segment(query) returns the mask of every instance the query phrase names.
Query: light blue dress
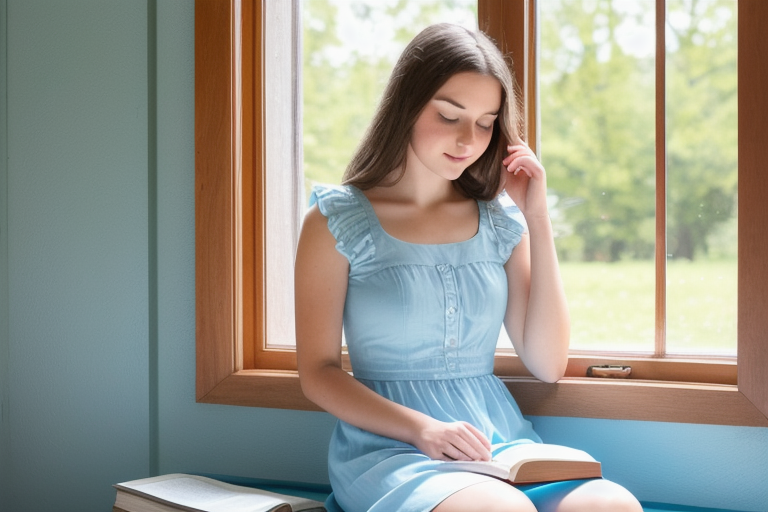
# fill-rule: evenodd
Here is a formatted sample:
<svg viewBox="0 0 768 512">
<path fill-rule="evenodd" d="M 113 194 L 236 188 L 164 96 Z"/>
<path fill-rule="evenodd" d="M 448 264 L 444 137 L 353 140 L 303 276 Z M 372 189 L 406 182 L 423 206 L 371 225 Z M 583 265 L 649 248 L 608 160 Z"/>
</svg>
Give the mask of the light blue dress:
<svg viewBox="0 0 768 512">
<path fill-rule="evenodd" d="M 480 227 L 473 238 L 462 242 L 432 245 L 407 243 L 390 236 L 382 228 L 368 199 L 356 187 L 315 187 L 311 202 L 316 202 L 337 242 L 336 247 L 350 262 L 349 281 L 343 320 L 347 346 L 355 378 L 386 398 L 446 422 L 467 421 L 487 435 L 496 453 L 512 444 L 541 441 L 502 382 L 493 373 L 494 355 L 507 304 L 507 280 L 503 266 L 525 231 L 519 211 L 512 203 L 503 206 L 499 199 L 488 202 L 478 201 Z M 439 471 L 443 462 L 432 460 L 410 444 L 382 437 L 339 421 L 332 435 L 329 452 L 329 472 L 333 493 L 327 504 L 329 511 L 360 512 L 428 512 L 451 494 L 488 478 L 474 473 Z"/>
</svg>

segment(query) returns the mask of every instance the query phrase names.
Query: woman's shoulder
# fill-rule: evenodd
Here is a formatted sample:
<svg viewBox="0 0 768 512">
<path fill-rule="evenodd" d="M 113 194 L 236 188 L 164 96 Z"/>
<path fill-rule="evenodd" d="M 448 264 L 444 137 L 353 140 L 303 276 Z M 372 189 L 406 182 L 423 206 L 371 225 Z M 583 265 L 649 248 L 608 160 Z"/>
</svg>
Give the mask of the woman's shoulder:
<svg viewBox="0 0 768 512">
<path fill-rule="evenodd" d="M 310 199 L 310 207 L 316 205 L 318 210 L 327 220 L 327 227 L 337 242 L 336 248 L 352 262 L 358 263 L 373 257 L 373 243 L 370 230 L 369 220 L 364 207 L 359 197 L 360 192 L 351 185 L 317 185 L 313 187 Z"/>
<path fill-rule="evenodd" d="M 336 237 L 340 231 L 346 231 L 361 223 L 367 227 L 368 222 L 364 206 L 359 196 L 360 192 L 351 185 L 314 185 L 309 202 L 310 207 L 316 205 L 322 215 L 327 218 L 329 227 Z"/>
<path fill-rule="evenodd" d="M 523 234 L 527 231 L 527 227 L 524 217 L 519 209 L 505 192 L 491 200 L 483 203 L 486 209 L 489 223 L 499 245 L 499 252 L 505 259 L 508 258 L 514 248 L 520 241 Z"/>
<path fill-rule="evenodd" d="M 356 195 L 354 187 L 347 185 L 318 184 L 312 187 L 309 203 L 310 206 L 317 205 L 323 215 L 327 216 L 334 213 L 355 208 L 360 206 L 360 202 Z"/>
</svg>

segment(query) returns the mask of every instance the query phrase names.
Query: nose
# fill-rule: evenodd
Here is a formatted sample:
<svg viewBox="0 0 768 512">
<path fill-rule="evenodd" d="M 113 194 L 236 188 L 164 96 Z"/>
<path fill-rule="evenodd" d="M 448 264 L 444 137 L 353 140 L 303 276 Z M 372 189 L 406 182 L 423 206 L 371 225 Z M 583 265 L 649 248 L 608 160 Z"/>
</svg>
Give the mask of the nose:
<svg viewBox="0 0 768 512">
<path fill-rule="evenodd" d="M 473 126 L 467 123 L 461 127 L 457 136 L 457 146 L 461 147 L 470 146 L 474 143 L 476 135 L 475 130 Z"/>
</svg>

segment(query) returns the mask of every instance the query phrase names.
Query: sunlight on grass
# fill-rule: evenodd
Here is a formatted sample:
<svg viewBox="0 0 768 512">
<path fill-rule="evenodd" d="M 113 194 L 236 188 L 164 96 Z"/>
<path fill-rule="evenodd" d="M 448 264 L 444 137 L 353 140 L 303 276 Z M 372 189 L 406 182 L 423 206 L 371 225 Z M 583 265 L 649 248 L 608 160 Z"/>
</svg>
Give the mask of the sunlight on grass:
<svg viewBox="0 0 768 512">
<path fill-rule="evenodd" d="M 615 263 L 562 262 L 561 267 L 570 309 L 572 325 L 571 348 L 575 350 L 630 351 L 653 352 L 654 346 L 655 303 L 654 266 L 653 261 L 631 261 Z M 668 267 L 668 353 L 736 355 L 736 263 L 730 261 L 706 262 L 670 261 Z"/>
<path fill-rule="evenodd" d="M 667 286 L 668 301 L 667 344 L 669 353 L 709 353 L 719 355 L 736 355 L 737 295 L 737 262 L 695 262 L 681 261 L 668 265 Z"/>
<path fill-rule="evenodd" d="M 634 351 L 652 352 L 654 345 L 654 262 L 640 261 L 615 263 L 589 263 L 573 262 L 561 263 L 561 269 L 571 316 L 571 348 L 575 350 Z"/>
</svg>

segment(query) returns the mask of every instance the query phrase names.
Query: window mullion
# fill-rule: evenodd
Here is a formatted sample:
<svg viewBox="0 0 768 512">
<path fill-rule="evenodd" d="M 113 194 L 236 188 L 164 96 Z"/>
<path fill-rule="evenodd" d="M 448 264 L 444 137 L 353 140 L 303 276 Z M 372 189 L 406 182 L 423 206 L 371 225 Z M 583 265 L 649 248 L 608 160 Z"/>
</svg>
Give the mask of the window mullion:
<svg viewBox="0 0 768 512">
<path fill-rule="evenodd" d="M 655 345 L 654 352 L 657 358 L 666 356 L 666 285 L 667 239 L 666 235 L 667 213 L 666 209 L 667 167 L 666 132 L 666 39 L 665 35 L 666 15 L 666 0 L 656 0 L 656 25 L 655 94 L 656 110 L 655 133 L 656 173 L 656 239 L 655 262 L 656 266 L 655 299 Z"/>
</svg>

